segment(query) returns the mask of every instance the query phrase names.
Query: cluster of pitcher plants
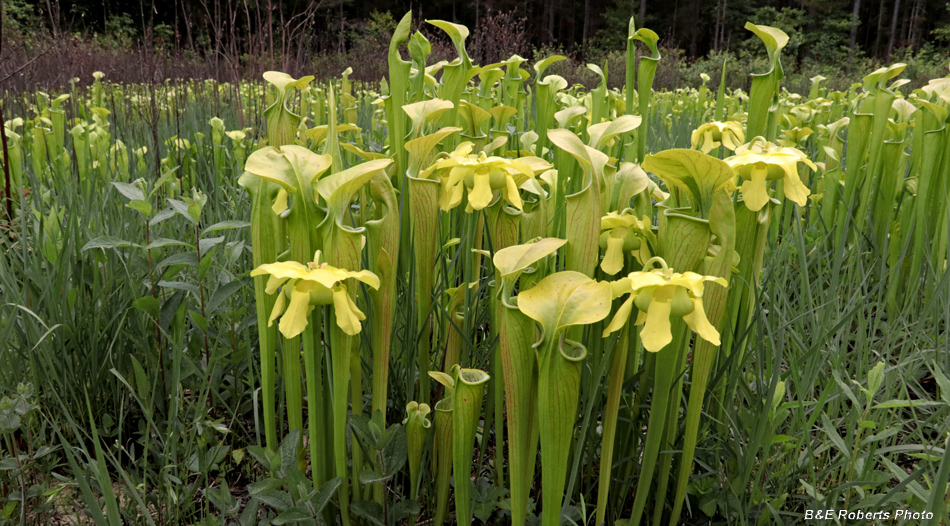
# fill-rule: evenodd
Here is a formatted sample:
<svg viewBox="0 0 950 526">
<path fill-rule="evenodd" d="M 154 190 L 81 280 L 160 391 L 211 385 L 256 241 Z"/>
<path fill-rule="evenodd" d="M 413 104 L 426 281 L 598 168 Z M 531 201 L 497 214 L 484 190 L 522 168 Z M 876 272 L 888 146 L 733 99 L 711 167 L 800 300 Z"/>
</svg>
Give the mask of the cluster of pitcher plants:
<svg viewBox="0 0 950 526">
<path fill-rule="evenodd" d="M 458 58 L 429 65 L 430 44 L 406 14 L 397 26 L 389 49 L 389 75 L 377 90 L 355 90 L 347 77 L 325 86 L 268 71 L 265 92 L 241 93 L 242 100 L 266 96 L 266 129 L 255 139 L 212 118 L 209 136 L 216 167 L 236 166 L 243 173 L 236 182 L 251 196 L 249 235 L 260 363 L 261 413 L 265 448 L 276 454 L 288 436 L 298 443 L 298 464 L 312 490 L 336 492 L 325 514 L 348 526 L 390 506 L 387 441 L 366 438 L 400 424 L 404 430 L 410 487 L 404 514 L 408 519 L 471 525 L 480 469 L 490 465 L 495 485 L 508 489 L 511 524 L 521 526 L 535 513 L 543 526 L 557 526 L 571 504 L 580 464 L 594 464 L 598 482 L 594 524 L 679 524 L 685 514 L 696 449 L 704 430 L 715 429 L 733 386 L 713 381 L 712 372 L 748 349 L 765 252 L 778 243 L 799 243 L 809 226 L 821 224 L 829 243 L 868 242 L 883 254 L 890 280 L 888 306 L 895 314 L 937 293 L 946 266 L 950 157 L 950 78 L 935 80 L 909 95 L 900 93 L 902 64 L 872 72 L 850 91 L 827 93 L 818 77 L 807 99 L 783 92 L 781 54 L 789 36 L 774 27 L 746 24 L 765 44 L 770 69 L 753 76 L 750 92 L 700 89 L 687 98 L 651 90 L 660 57 L 656 32 L 629 24 L 625 89 L 609 90 L 606 68 L 588 65 L 603 81 L 590 91 L 571 86 L 548 68 L 565 57 L 551 56 L 528 66 L 520 56 L 485 66 L 473 65 L 464 48 L 469 29 L 451 22 L 427 20 L 453 43 Z M 64 180 L 76 162 L 81 186 L 108 179 L 105 172 L 126 173 L 155 153 L 109 141 L 109 115 L 102 100 L 70 131 L 75 158 L 64 155 L 64 96 L 43 102 L 35 122 L 6 122 L 12 172 L 5 196 L 20 195 L 24 149 L 31 145 L 33 162 L 53 161 L 33 171 Z M 153 223 L 159 220 L 148 201 L 159 187 L 197 224 L 204 198 L 188 177 L 197 146 L 174 136 L 159 163 L 165 176 L 153 183 L 116 183 L 131 207 Z M 702 119 L 688 137 L 676 137 L 682 148 L 648 151 L 686 115 Z M 622 457 L 640 465 L 634 484 L 616 471 Z M 394 385 L 389 375 L 394 359 L 413 372 Z M 406 408 L 392 406 L 391 392 L 405 392 Z M 102 240 L 85 249 L 116 247 Z"/>
<path fill-rule="evenodd" d="M 277 385 L 285 389 L 286 431 L 307 430 L 310 472 L 316 488 L 339 476 L 337 505 L 344 525 L 352 524 L 351 503 L 360 498 L 365 452 L 347 438 L 347 420 L 365 412 L 387 415 L 388 372 L 394 335 L 413 344 L 416 375 L 395 388 L 413 392 L 406 419 L 413 498 L 426 490 L 435 523 L 471 524 L 474 448 L 492 441 L 495 478 L 508 486 L 512 524 L 525 524 L 533 495 L 544 526 L 559 525 L 572 461 L 599 449 L 599 483 L 595 525 L 621 518 L 609 505 L 615 455 L 641 457 L 629 523 L 679 523 L 707 402 L 709 376 L 717 361 L 744 350 L 765 249 L 779 238 L 791 239 L 804 221 L 824 221 L 836 236 L 851 221 L 888 252 L 894 280 L 923 294 L 943 267 L 944 248 L 927 240 L 946 240 L 947 148 L 945 126 L 950 100 L 950 82 L 943 78 L 903 99 L 889 83 L 903 68 L 899 65 L 869 74 L 858 97 L 819 98 L 789 108 L 782 100 L 780 52 L 789 38 L 777 28 L 747 25 L 766 45 L 771 69 L 754 77 L 746 103 L 727 109 L 722 85 L 706 122 L 692 133 L 691 148 L 646 152 L 652 117 L 651 85 L 659 57 L 655 32 L 629 27 L 626 91 L 608 93 L 606 82 L 579 99 L 566 92 L 565 80 L 544 70 L 563 57 L 552 56 L 527 69 L 519 56 L 486 67 L 472 64 L 465 51 L 466 27 L 442 21 L 428 21 L 447 33 L 459 55 L 454 61 L 427 65 L 428 41 L 420 32 L 410 34 L 409 14 L 399 23 L 390 47 L 389 70 L 374 116 L 387 130 L 384 144 L 366 151 L 350 139 L 356 120 L 347 91 L 338 105 L 332 87 L 324 94 L 329 123 L 309 129 L 309 102 L 296 110 L 291 101 L 313 99 L 311 80 L 274 72 L 264 75 L 275 91 L 267 113 L 267 140 L 248 156 L 240 182 L 253 196 L 251 227 L 267 446 L 274 449 L 285 430 L 278 424 Z M 601 444 L 576 444 L 580 394 L 601 381 L 608 384 L 604 400 L 586 400 L 601 412 Z M 632 407 L 621 424 L 621 394 L 635 374 L 639 377 Z M 617 442 L 619 426 L 647 428 L 642 440 Z M 372 358 L 372 376 L 364 381 L 360 360 L 365 350 Z M 410 312 L 394 313 L 398 295 L 412 296 Z M 371 494 L 382 505 L 385 492 L 380 482 Z M 841 163 L 846 128 L 848 169 Z M 647 51 L 635 65 L 636 42 Z M 411 53 L 407 62 L 398 48 L 404 43 Z M 802 150 L 808 147 L 817 152 L 818 163 Z M 679 400 L 688 393 L 685 416 Z"/>
</svg>

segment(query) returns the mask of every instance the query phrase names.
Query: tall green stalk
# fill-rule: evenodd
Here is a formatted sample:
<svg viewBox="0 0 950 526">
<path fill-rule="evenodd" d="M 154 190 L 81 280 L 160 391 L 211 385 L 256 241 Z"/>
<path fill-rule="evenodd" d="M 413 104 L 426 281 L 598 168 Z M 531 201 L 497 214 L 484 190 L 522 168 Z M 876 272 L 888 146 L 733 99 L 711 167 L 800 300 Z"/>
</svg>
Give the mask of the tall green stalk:
<svg viewBox="0 0 950 526">
<path fill-rule="evenodd" d="M 499 310 L 497 315 L 498 323 L 499 349 L 503 373 L 507 414 L 508 446 L 508 459 L 510 471 L 512 525 L 524 525 L 526 518 L 528 501 L 534 466 L 530 459 L 537 454 L 536 445 L 532 449 L 532 438 L 537 417 L 537 358 L 532 348 L 535 340 L 535 328 L 532 320 L 519 310 L 517 297 L 512 295 L 522 273 L 553 253 L 565 244 L 566 240 L 548 238 L 532 243 L 513 246 L 496 252 L 493 259 L 497 271 L 495 299 Z"/>
<path fill-rule="evenodd" d="M 595 282 L 580 272 L 564 271 L 545 277 L 533 287 L 518 294 L 518 306 L 522 313 L 541 325 L 541 340 L 533 345 L 537 350 L 538 372 L 537 390 L 542 469 L 542 526 L 555 526 L 559 524 L 569 457 L 564 453 L 570 450 L 580 388 L 580 363 L 588 352 L 582 344 L 565 338 L 565 331 L 570 327 L 590 324 L 602 320 L 609 314 L 611 287 L 607 282 Z"/>
<path fill-rule="evenodd" d="M 670 197 L 660 204 L 657 252 L 670 267 L 680 273 L 699 270 L 713 231 L 710 223 L 717 222 L 716 231 L 727 238 L 732 208 L 729 185 L 735 176 L 731 166 L 720 160 L 694 150 L 670 150 L 646 157 L 643 167 L 659 176 L 670 190 Z M 665 314 L 673 318 L 666 342 L 653 343 L 655 336 L 644 336 L 644 346 L 656 353 L 653 395 L 641 470 L 632 513 L 632 524 L 639 524 L 646 504 L 655 469 L 658 475 L 654 521 L 658 521 L 662 513 L 672 457 L 670 453 L 658 454 L 662 450 L 671 450 L 676 426 L 676 405 L 669 402 L 678 399 L 682 390 L 681 368 L 685 362 L 685 350 L 689 342 L 686 320 L 696 330 L 696 321 L 670 311 Z M 645 331 L 649 330 L 657 292 L 649 303 L 651 311 L 647 313 Z M 726 247 L 723 257 L 731 266 L 731 251 Z M 719 345 L 719 334 L 715 333 L 713 344 Z M 612 323 L 608 329 L 618 330 L 620 326 Z M 702 307 L 702 298 L 692 311 Z M 697 371 L 699 375 L 708 374 L 708 370 Z M 638 309 L 646 306 L 638 302 Z M 657 316 L 665 316 L 658 309 Z M 704 335 L 707 340 L 712 336 Z"/>
<path fill-rule="evenodd" d="M 752 84 L 749 96 L 748 117 L 746 137 L 752 138 L 758 136 L 764 137 L 768 140 L 775 140 L 775 120 L 777 116 L 781 80 L 784 74 L 780 58 L 781 52 L 789 40 L 788 35 L 778 28 L 754 24 L 748 21 L 744 27 L 758 36 L 763 42 L 767 50 L 769 62 L 769 69 L 765 72 L 752 75 Z"/>
<path fill-rule="evenodd" d="M 456 525 L 472 525 L 471 496 L 471 475 L 475 440 L 481 411 L 485 385 L 490 378 L 487 373 L 474 369 L 464 369 L 457 365 L 452 370 L 454 385 L 452 420 L 452 440 L 453 476 L 455 484 Z"/>
<path fill-rule="evenodd" d="M 434 454 L 433 460 L 435 476 L 436 508 L 433 521 L 436 526 L 442 526 L 448 514 L 448 499 L 452 469 L 453 449 L 453 389 L 446 386 L 446 395 L 435 405 L 435 437 L 433 446 Z"/>
<path fill-rule="evenodd" d="M 430 394 L 429 379 L 425 372 L 431 369 L 429 350 L 431 346 L 431 313 L 435 263 L 438 249 L 439 208 L 438 204 L 440 184 L 438 180 L 420 177 L 421 173 L 431 162 L 440 141 L 461 129 L 459 128 L 445 128 L 428 135 L 424 135 L 424 122 L 439 110 L 419 111 L 413 127 L 415 138 L 405 144 L 409 154 L 409 165 L 406 175 L 408 183 L 408 209 L 413 220 L 410 231 L 415 285 L 416 339 L 417 363 L 419 374 L 418 400 L 422 403 L 428 403 Z M 410 116 L 418 113 L 411 111 Z"/>
<path fill-rule="evenodd" d="M 631 61 L 633 41 L 638 40 L 644 43 L 650 52 L 650 56 L 641 57 L 637 75 L 638 96 L 637 101 L 637 110 L 642 120 L 642 125 L 637 131 L 637 142 L 636 161 L 642 163 L 645 158 L 647 140 L 651 125 L 652 117 L 652 88 L 658 63 L 661 58 L 657 45 L 659 37 L 653 30 L 642 28 L 629 35 L 627 42 L 628 50 L 627 58 L 628 68 Z M 630 21 L 630 32 L 634 29 L 633 17 Z M 629 97 L 630 89 L 629 86 L 627 92 L 629 105 L 631 101 Z"/>
<path fill-rule="evenodd" d="M 318 182 L 316 190 L 326 201 L 327 217 L 319 226 L 326 247 L 328 263 L 337 267 L 352 269 L 359 268 L 363 243 L 363 228 L 354 228 L 346 224 L 348 206 L 354 194 L 377 174 L 391 164 L 392 160 L 385 159 L 366 162 L 346 170 L 329 175 Z M 336 474 L 343 478 L 339 491 L 341 515 L 345 526 L 349 525 L 349 492 L 346 477 L 347 458 L 346 453 L 346 420 L 353 337 L 345 332 L 339 324 L 332 325 L 330 331 L 330 348 L 333 389 L 333 439 Z M 351 286 L 347 289 L 350 303 L 354 303 L 357 289 Z M 361 410 L 354 406 L 353 411 Z"/>
</svg>

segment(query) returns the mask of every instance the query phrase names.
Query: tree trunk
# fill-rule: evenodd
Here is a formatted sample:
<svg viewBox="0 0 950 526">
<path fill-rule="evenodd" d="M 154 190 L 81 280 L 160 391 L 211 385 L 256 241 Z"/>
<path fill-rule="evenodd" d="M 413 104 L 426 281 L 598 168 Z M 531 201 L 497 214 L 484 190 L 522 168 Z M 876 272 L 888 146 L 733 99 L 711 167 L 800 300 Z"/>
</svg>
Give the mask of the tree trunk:
<svg viewBox="0 0 950 526">
<path fill-rule="evenodd" d="M 901 17 L 901 21 L 900 42 L 902 47 L 906 47 L 908 40 L 909 17 L 907 14 L 908 9 L 906 3 L 903 9 L 904 10 L 903 17 Z"/>
<path fill-rule="evenodd" d="M 273 27 L 273 9 L 272 0 L 268 0 L 268 31 L 269 45 L 270 61 L 271 67 L 275 67 L 274 56 L 274 50 Z"/>
<path fill-rule="evenodd" d="M 921 0 L 914 0 L 909 21 L 909 45 L 915 48 L 917 47 L 919 34 L 919 24 L 923 8 Z"/>
<path fill-rule="evenodd" d="M 576 45 L 576 9 L 573 1 L 565 2 L 567 5 L 567 10 L 568 15 L 566 19 L 570 24 L 570 32 L 569 41 L 572 45 Z"/>
<path fill-rule="evenodd" d="M 639 5 L 639 10 L 637 24 L 643 25 L 646 14 L 647 0 L 640 0 Z"/>
<path fill-rule="evenodd" d="M 901 0 L 895 0 L 891 23 L 889 39 L 887 49 L 886 58 L 889 62 L 893 51 L 897 29 L 897 23 Z"/>
<path fill-rule="evenodd" d="M 176 54 L 180 53 L 181 49 L 181 45 L 180 28 L 179 19 L 178 0 L 175 0 L 174 5 L 175 14 L 174 17 L 174 39 L 175 37 L 174 48 Z"/>
<path fill-rule="evenodd" d="M 478 28 L 480 19 L 480 2 L 477 0 L 475 2 L 475 28 Z"/>
<path fill-rule="evenodd" d="M 717 4 L 715 10 L 715 21 L 713 37 L 712 44 L 712 50 L 717 52 L 718 48 L 718 39 L 719 35 L 721 18 L 720 17 L 720 13 L 722 1 L 720 0 Z"/>
<path fill-rule="evenodd" d="M 875 42 L 874 52 L 875 56 L 880 56 L 881 35 L 883 27 L 882 25 L 885 7 L 885 0 L 880 0 L 877 21 L 876 35 Z"/>
<path fill-rule="evenodd" d="M 676 40 L 677 19 L 678 15 L 678 0 L 674 0 L 674 8 L 672 17 L 671 40 L 675 45 L 677 41 Z"/>
<path fill-rule="evenodd" d="M 728 4 L 727 0 L 722 0 L 722 11 L 720 27 L 720 34 L 718 38 L 718 44 L 719 48 L 723 48 L 723 42 L 725 41 L 726 29 L 726 25 Z M 728 49 L 728 46 L 725 47 Z"/>
<path fill-rule="evenodd" d="M 851 68 L 856 42 L 858 28 L 860 24 L 860 16 L 861 0 L 854 0 L 851 22 L 850 40 L 849 49 L 849 56 L 846 70 L 848 75 L 851 73 Z"/>
<path fill-rule="evenodd" d="M 55 7 L 51 4 L 50 0 L 46 0 L 47 7 L 48 13 L 50 17 L 51 27 L 54 39 L 59 39 L 59 17 L 58 0 L 56 3 Z"/>
<path fill-rule="evenodd" d="M 191 14 L 193 11 L 190 1 L 186 0 L 182 0 L 183 17 L 186 29 L 187 44 L 190 49 L 195 50 L 195 45 L 192 30 L 192 23 Z"/>
<path fill-rule="evenodd" d="M 586 57 L 588 47 L 588 32 L 589 28 L 590 8 L 590 0 L 585 0 L 584 6 L 584 18 L 582 32 L 583 50 Z"/>
<path fill-rule="evenodd" d="M 690 52 L 691 56 L 697 56 L 698 37 L 702 26 L 699 24 L 691 24 L 690 29 Z M 701 13 L 702 4 L 702 0 L 693 0 L 693 9 L 696 14 Z"/>
<path fill-rule="evenodd" d="M 287 41 L 287 37 L 288 29 L 285 23 L 284 14 L 284 9 L 281 7 L 280 12 L 281 42 L 282 62 L 281 71 L 288 72 L 288 67 L 289 45 Z"/>
</svg>

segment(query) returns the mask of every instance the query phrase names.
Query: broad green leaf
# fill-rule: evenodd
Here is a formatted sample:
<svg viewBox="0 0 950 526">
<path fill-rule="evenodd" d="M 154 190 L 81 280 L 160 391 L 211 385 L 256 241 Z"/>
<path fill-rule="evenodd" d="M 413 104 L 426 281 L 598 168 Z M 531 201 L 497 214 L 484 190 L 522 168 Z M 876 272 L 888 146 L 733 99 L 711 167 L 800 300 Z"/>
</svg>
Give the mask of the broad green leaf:
<svg viewBox="0 0 950 526">
<path fill-rule="evenodd" d="M 220 286 L 213 292 L 211 297 L 206 306 L 206 312 L 211 313 L 232 295 L 243 288 L 245 284 L 242 280 L 235 280 Z"/>
<path fill-rule="evenodd" d="M 588 128 L 589 140 L 589 145 L 596 149 L 601 149 L 611 140 L 618 135 L 629 132 L 637 128 L 641 122 L 641 117 L 633 115 L 623 115 L 611 121 L 594 124 Z"/>
<path fill-rule="evenodd" d="M 536 73 L 538 79 L 541 79 L 545 70 L 551 65 L 559 61 L 566 60 L 566 56 L 556 55 L 552 55 L 534 64 L 534 69 Z"/>
<path fill-rule="evenodd" d="M 782 50 L 787 45 L 789 38 L 785 32 L 778 28 L 762 25 L 756 25 L 751 22 L 747 22 L 744 27 L 758 36 L 765 44 L 770 61 L 776 60 L 776 54 Z"/>
<path fill-rule="evenodd" d="M 460 102 L 459 114 L 460 118 L 465 121 L 468 127 L 468 131 L 473 136 L 479 136 L 481 125 L 493 116 L 492 114 L 479 107 L 464 100 Z"/>
<path fill-rule="evenodd" d="M 642 165 L 645 170 L 652 172 L 662 179 L 670 190 L 676 189 L 687 194 L 688 203 L 674 201 L 674 207 L 691 206 L 701 217 L 706 218 L 710 212 L 715 192 L 718 188 L 735 180 L 735 174 L 732 168 L 724 161 L 695 150 L 683 149 L 671 149 L 652 155 L 647 155 Z"/>
<path fill-rule="evenodd" d="M 449 37 L 455 47 L 458 54 L 464 60 L 467 56 L 465 49 L 465 41 L 469 35 L 469 30 L 466 26 L 442 20 L 426 20 L 426 22 L 442 29 Z"/>
<path fill-rule="evenodd" d="M 317 182 L 316 189 L 320 196 L 327 202 L 328 208 L 332 210 L 337 214 L 342 214 L 352 195 L 378 172 L 383 170 L 393 162 L 390 158 L 365 162 L 348 169 L 323 178 Z"/>
<path fill-rule="evenodd" d="M 114 248 L 124 248 L 128 247 L 141 248 L 141 245 L 112 236 L 100 236 L 89 241 L 81 248 L 81 252 L 95 248 L 109 249 Z"/>
<path fill-rule="evenodd" d="M 263 74 L 263 78 L 269 83 L 273 85 L 279 90 L 284 91 L 288 88 L 295 87 L 299 89 L 302 89 L 308 85 L 314 78 L 313 76 L 306 76 L 299 79 L 295 79 L 286 73 L 275 71 L 268 71 Z"/>
<path fill-rule="evenodd" d="M 322 145 L 327 138 L 331 127 L 327 125 L 321 125 L 306 130 L 305 133 L 307 137 L 311 140 L 313 145 Z M 360 131 L 359 127 L 355 125 L 347 123 L 336 124 L 335 128 L 337 136 L 345 132 Z"/>
<path fill-rule="evenodd" d="M 461 128 L 453 127 L 445 127 L 431 134 L 420 137 L 406 142 L 405 147 L 413 159 L 421 161 L 428 158 L 433 149 L 446 137 L 456 132 L 461 131 Z"/>
<path fill-rule="evenodd" d="M 884 362 L 879 362 L 869 371 L 868 375 L 867 388 L 869 393 L 868 396 L 868 402 L 872 399 L 880 388 L 884 380 Z"/>
<path fill-rule="evenodd" d="M 143 189 L 136 184 L 119 182 L 113 182 L 112 184 L 122 195 L 131 200 L 135 200 L 144 201 L 146 198 Z"/>
<path fill-rule="evenodd" d="M 185 246 L 190 248 L 194 251 L 194 246 L 189 243 L 173 239 L 165 238 L 158 238 L 145 247 L 148 250 L 154 249 L 166 246 Z"/>
<path fill-rule="evenodd" d="M 223 242 L 225 238 L 223 236 L 219 237 L 200 239 L 198 247 L 200 252 L 203 256 L 209 252 L 213 247 Z"/>
<path fill-rule="evenodd" d="M 403 110 L 412 122 L 412 132 L 411 136 L 416 137 L 423 132 L 423 127 L 428 123 L 434 122 L 441 118 L 446 111 L 453 108 L 454 104 L 450 101 L 435 98 L 406 105 L 403 106 Z"/>
<path fill-rule="evenodd" d="M 489 109 L 489 112 L 493 118 L 495 129 L 503 129 L 503 125 L 513 116 L 517 114 L 517 109 L 509 106 L 501 105 Z"/>
<path fill-rule="evenodd" d="M 160 304 L 158 299 L 152 296 L 144 296 L 132 302 L 134 307 L 148 314 L 152 318 L 158 320 L 160 313 Z"/>
<path fill-rule="evenodd" d="M 507 278 L 519 274 L 535 263 L 548 256 L 567 243 L 567 240 L 556 238 L 545 238 L 537 241 L 509 247 L 496 252 L 493 258 L 493 263 L 503 277 Z"/>
<path fill-rule="evenodd" d="M 949 405 L 950 405 L 950 378 L 938 367 L 934 367 L 932 370 L 934 377 L 940 389 L 940 396 L 943 401 Z"/>
<path fill-rule="evenodd" d="M 199 262 L 196 253 L 191 251 L 172 255 L 156 264 L 154 269 L 156 272 L 166 267 L 177 265 L 198 266 Z"/>
<path fill-rule="evenodd" d="M 330 167 L 332 160 L 329 155 L 319 155 L 301 146 L 293 145 L 285 145 L 279 149 L 272 147 L 263 148 L 254 152 L 248 157 L 245 167 L 246 171 L 272 182 L 279 184 L 289 192 L 305 191 L 305 186 L 312 185 L 314 180 Z"/>
<path fill-rule="evenodd" d="M 345 150 L 355 155 L 364 160 L 373 160 L 389 158 L 385 153 L 367 151 L 352 143 L 344 143 L 340 146 Z"/>
<path fill-rule="evenodd" d="M 135 199 L 126 204 L 127 207 L 137 211 L 147 218 L 151 215 L 152 209 L 151 204 L 146 201 L 142 200 Z"/>
<path fill-rule="evenodd" d="M 863 79 L 865 90 L 872 91 L 885 88 L 886 83 L 903 72 L 907 65 L 903 63 L 896 63 L 889 66 L 882 67 L 867 75 Z"/>
<path fill-rule="evenodd" d="M 438 371 L 429 371 L 428 373 L 430 377 L 431 377 L 444 386 L 451 392 L 454 391 L 455 385 L 455 378 L 452 376 L 446 373 Z"/>
<path fill-rule="evenodd" d="M 568 86 L 567 80 L 558 75 L 553 75 L 553 74 L 545 77 L 544 79 L 539 81 L 538 84 L 544 86 L 550 86 L 551 91 L 555 92 L 561 90 L 566 89 Z"/>
<path fill-rule="evenodd" d="M 156 283 L 158 287 L 194 293 L 193 294 L 197 297 L 200 292 L 198 287 L 192 283 L 177 281 L 167 281 L 161 280 Z"/>
<path fill-rule="evenodd" d="M 249 222 L 238 220 L 226 220 L 213 224 L 202 231 L 202 236 L 215 231 L 249 227 L 250 226 Z"/>
<path fill-rule="evenodd" d="M 363 501 L 358 501 L 353 503 L 349 506 L 352 510 L 354 516 L 362 518 L 369 524 L 376 526 L 386 526 L 387 522 L 382 505 L 375 502 Z"/>
<path fill-rule="evenodd" d="M 181 165 L 172 168 L 164 173 L 154 184 L 151 191 L 148 194 L 147 198 L 151 198 L 160 188 L 163 188 L 166 183 L 172 179 L 177 172 Z"/>
<path fill-rule="evenodd" d="M 559 111 L 554 114 L 554 118 L 558 123 L 559 128 L 565 129 L 570 127 L 573 121 L 585 114 L 587 110 L 582 106 L 570 106 Z M 554 130 L 550 130 L 548 133 L 549 137 Z M 565 88 L 566 86 L 566 80 L 565 82 Z"/>
<path fill-rule="evenodd" d="M 573 133 L 565 129 L 557 129 L 548 131 L 548 139 L 554 144 L 567 152 L 577 159 L 580 164 L 584 167 L 585 171 L 592 171 L 599 176 L 603 173 L 603 170 L 609 159 L 606 154 L 583 144 L 579 138 Z"/>
<path fill-rule="evenodd" d="M 276 518 L 272 519 L 270 523 L 274 525 L 281 526 L 285 524 L 296 524 L 302 521 L 313 520 L 313 516 L 305 506 L 296 506 L 280 512 Z"/>
<path fill-rule="evenodd" d="M 529 290 L 521 292 L 518 297 L 518 307 L 524 314 L 538 322 L 543 327 L 543 337 L 547 339 L 554 338 L 555 333 L 569 326 L 590 324 L 602 320 L 609 314 L 611 306 L 611 285 L 606 282 L 597 282 L 578 272 L 564 271 L 546 277 Z"/>
</svg>

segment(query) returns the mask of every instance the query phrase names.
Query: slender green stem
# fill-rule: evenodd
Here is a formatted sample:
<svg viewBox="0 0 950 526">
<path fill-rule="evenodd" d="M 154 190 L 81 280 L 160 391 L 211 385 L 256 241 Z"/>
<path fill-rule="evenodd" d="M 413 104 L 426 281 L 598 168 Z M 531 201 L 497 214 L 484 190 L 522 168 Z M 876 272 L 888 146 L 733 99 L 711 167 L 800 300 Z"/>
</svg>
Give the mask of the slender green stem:
<svg viewBox="0 0 950 526">
<path fill-rule="evenodd" d="M 510 477 L 512 525 L 517 526 L 525 525 L 529 494 L 533 472 L 528 458 L 538 450 L 531 448 L 532 421 L 536 418 L 537 397 L 533 395 L 537 388 L 537 363 L 534 351 L 531 347 L 535 331 L 533 322 L 514 307 L 503 305 L 499 314 L 499 352 L 503 373 L 503 381 L 506 392 L 508 439 L 508 457 Z"/>
<path fill-rule="evenodd" d="M 346 429 L 346 418 L 348 403 L 348 380 L 350 372 L 350 350 L 351 338 L 334 324 L 331 328 L 331 350 L 333 393 L 333 434 L 336 475 L 344 479 L 338 491 L 341 517 L 344 526 L 349 526 L 350 522 L 349 511 L 349 492 L 347 480 Z"/>
<path fill-rule="evenodd" d="M 453 410 L 453 471 L 455 486 L 456 524 L 464 526 L 472 524 L 471 495 L 471 476 L 474 447 L 484 392 L 484 385 L 489 379 L 489 375 L 481 371 L 470 369 L 461 369 L 457 368 Z"/>
<path fill-rule="evenodd" d="M 568 458 L 566 454 L 570 449 L 574 426 L 576 418 L 580 387 L 580 363 L 587 351 L 579 344 L 556 336 L 544 342 L 544 350 L 539 352 L 538 409 L 540 424 L 543 430 L 540 436 L 542 471 L 542 526 L 558 526 L 560 522 L 561 507 L 567 474 Z"/>
<path fill-rule="evenodd" d="M 629 320 L 622 329 L 614 351 L 610 372 L 606 404 L 604 410 L 602 441 L 595 526 L 605 524 L 612 470 L 613 457 L 616 435 L 620 399 L 624 382 L 628 351 L 628 341 L 630 330 Z"/>
<path fill-rule="evenodd" d="M 436 478 L 436 510 L 433 521 L 436 526 L 442 526 L 448 513 L 448 499 L 453 460 L 453 398 L 450 394 L 436 404 L 435 413 L 435 422 L 434 457 L 433 461 Z"/>
</svg>

